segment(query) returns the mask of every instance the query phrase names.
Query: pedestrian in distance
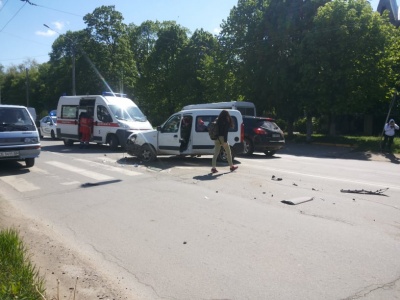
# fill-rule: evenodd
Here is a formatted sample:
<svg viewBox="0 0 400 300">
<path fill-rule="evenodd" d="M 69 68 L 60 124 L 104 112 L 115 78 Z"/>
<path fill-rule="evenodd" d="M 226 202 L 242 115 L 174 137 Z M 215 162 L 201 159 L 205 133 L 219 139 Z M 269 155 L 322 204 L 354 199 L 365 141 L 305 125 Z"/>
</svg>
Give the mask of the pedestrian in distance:
<svg viewBox="0 0 400 300">
<path fill-rule="evenodd" d="M 217 158 L 221 150 L 221 146 L 225 150 L 230 168 L 230 172 L 235 170 L 239 167 L 233 165 L 233 164 L 230 146 L 228 142 L 228 135 L 229 129 L 234 127 L 232 119 L 228 111 L 226 110 L 222 110 L 218 117 L 216 124 L 218 128 L 218 136 L 216 140 L 214 140 L 215 145 L 213 158 L 212 159 L 212 166 L 211 173 L 217 173 L 216 164 Z"/>
<path fill-rule="evenodd" d="M 394 119 L 390 119 L 389 122 L 384 125 L 384 129 L 383 140 L 381 147 L 381 149 L 382 151 L 391 152 L 391 148 L 395 135 L 395 130 L 399 130 L 399 126 L 395 123 Z"/>
</svg>

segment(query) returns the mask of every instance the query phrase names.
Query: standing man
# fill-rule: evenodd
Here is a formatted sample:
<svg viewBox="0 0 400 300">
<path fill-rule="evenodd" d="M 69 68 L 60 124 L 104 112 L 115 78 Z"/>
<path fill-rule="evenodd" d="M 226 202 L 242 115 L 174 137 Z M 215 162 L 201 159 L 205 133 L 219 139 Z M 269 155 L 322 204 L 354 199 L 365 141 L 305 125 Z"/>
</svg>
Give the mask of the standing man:
<svg viewBox="0 0 400 300">
<path fill-rule="evenodd" d="M 81 134 L 81 137 L 80 148 L 86 148 L 88 147 L 92 132 L 93 123 L 93 119 L 91 115 L 89 109 L 88 112 L 83 112 L 80 117 L 79 124 L 79 130 Z"/>
<path fill-rule="evenodd" d="M 230 167 L 230 171 L 234 171 L 239 167 L 233 165 L 232 157 L 230 147 L 227 140 L 229 129 L 234 127 L 232 119 L 228 111 L 226 110 L 222 110 L 218 117 L 217 122 L 218 132 L 218 136 L 216 140 L 214 140 L 215 144 L 214 153 L 212 160 L 212 166 L 211 173 L 217 173 L 218 171 L 216 168 L 216 161 L 222 146 L 226 153 L 228 162 Z"/>
<path fill-rule="evenodd" d="M 394 119 L 390 119 L 388 123 L 385 124 L 384 129 L 384 138 L 381 146 L 381 150 L 384 151 L 391 152 L 391 148 L 394 138 L 395 134 L 395 130 L 399 130 L 399 126 L 395 123 Z"/>
</svg>

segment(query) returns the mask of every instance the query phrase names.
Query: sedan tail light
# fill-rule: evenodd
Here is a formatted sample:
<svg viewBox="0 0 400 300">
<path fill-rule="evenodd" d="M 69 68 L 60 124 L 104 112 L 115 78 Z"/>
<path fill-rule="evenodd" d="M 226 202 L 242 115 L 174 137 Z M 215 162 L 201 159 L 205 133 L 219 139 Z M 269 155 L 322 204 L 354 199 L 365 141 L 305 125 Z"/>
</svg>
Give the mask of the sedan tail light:
<svg viewBox="0 0 400 300">
<path fill-rule="evenodd" d="M 241 135 L 240 133 L 241 142 L 245 141 L 244 140 L 245 135 L 244 130 L 245 132 L 244 128 L 244 124 L 242 121 L 241 126 Z"/>
<path fill-rule="evenodd" d="M 260 135 L 266 135 L 267 133 L 264 129 L 257 127 L 259 128 L 254 128 L 253 131 L 255 134 Z"/>
</svg>

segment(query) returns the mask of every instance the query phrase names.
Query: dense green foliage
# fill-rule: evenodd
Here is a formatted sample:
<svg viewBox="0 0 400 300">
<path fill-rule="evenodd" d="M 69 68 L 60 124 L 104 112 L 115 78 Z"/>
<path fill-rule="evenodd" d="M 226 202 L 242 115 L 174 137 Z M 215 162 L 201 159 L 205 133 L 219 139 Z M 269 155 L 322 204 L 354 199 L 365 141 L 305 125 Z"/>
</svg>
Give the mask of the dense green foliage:
<svg viewBox="0 0 400 300">
<path fill-rule="evenodd" d="M 110 88 L 115 92 L 123 92 L 136 101 L 152 123 L 157 126 L 168 116 L 187 104 L 237 100 L 244 100 L 254 102 L 260 115 L 278 117 L 283 120 L 287 131 L 292 132 L 298 119 L 304 119 L 323 118 L 328 120 L 328 133 L 334 135 L 342 115 L 371 115 L 383 119 L 391 99 L 400 86 L 400 30 L 391 24 L 386 13 L 382 16 L 372 10 L 370 3 L 365 0 L 239 0 L 221 26 L 221 31 L 217 36 L 199 29 L 192 32 L 173 21 L 146 21 L 139 25 L 123 23 L 123 14 L 117 11 L 114 6 L 102 6 L 84 16 L 85 29 L 60 35 L 54 42 L 49 62 L 40 65 L 32 61 L 5 69 L 0 64 L 0 84 L 3 103 L 24 104 L 35 106 L 38 112 L 47 111 L 55 108 L 60 94 L 73 94 L 72 75 L 75 64 L 76 94 L 98 94 Z M 26 67 L 30 70 L 27 76 Z"/>
<path fill-rule="evenodd" d="M 26 249 L 18 234 L 15 230 L 10 229 L 0 231 L 0 299 L 5 300 L 19 299 L 30 300 L 35 300 L 44 299 L 40 296 L 44 294 L 44 286 L 43 279 L 39 277 L 38 272 L 29 260 Z"/>
</svg>

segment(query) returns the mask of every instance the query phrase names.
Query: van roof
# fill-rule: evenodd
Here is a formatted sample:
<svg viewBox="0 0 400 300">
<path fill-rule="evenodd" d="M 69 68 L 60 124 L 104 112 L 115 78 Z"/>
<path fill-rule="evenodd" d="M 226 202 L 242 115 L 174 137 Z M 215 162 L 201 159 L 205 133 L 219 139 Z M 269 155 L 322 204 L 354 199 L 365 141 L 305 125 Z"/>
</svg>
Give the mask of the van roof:
<svg viewBox="0 0 400 300">
<path fill-rule="evenodd" d="M 0 105 L 1 107 L 5 107 L 16 108 L 26 108 L 26 106 L 18 105 L 1 104 Z"/>
<path fill-rule="evenodd" d="M 204 109 L 198 108 L 200 109 L 189 109 L 185 110 L 185 109 L 180 111 L 180 112 L 184 112 L 189 114 L 192 113 L 217 113 L 219 114 L 222 110 L 226 110 L 227 111 L 231 114 L 241 114 L 240 111 L 232 109 L 209 109 L 211 108 Z"/>
</svg>

